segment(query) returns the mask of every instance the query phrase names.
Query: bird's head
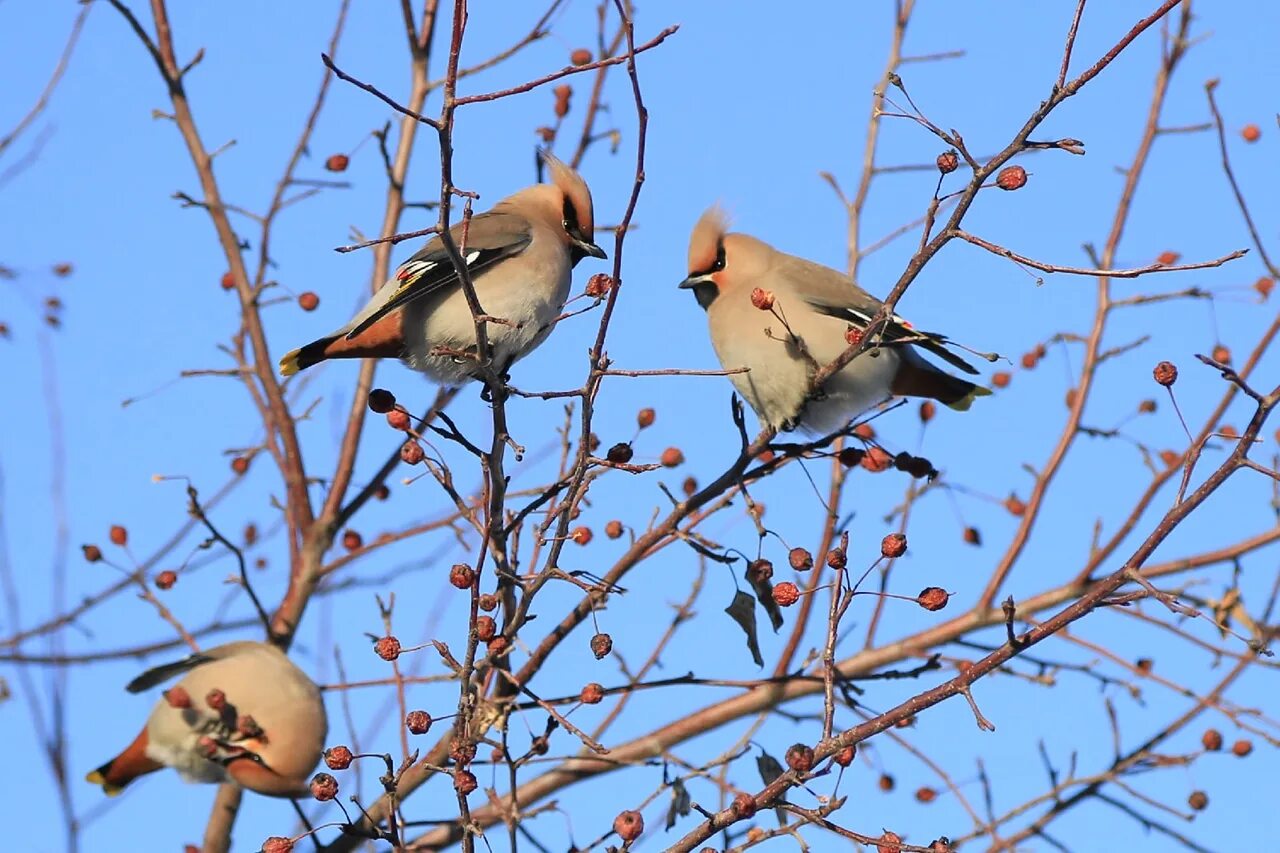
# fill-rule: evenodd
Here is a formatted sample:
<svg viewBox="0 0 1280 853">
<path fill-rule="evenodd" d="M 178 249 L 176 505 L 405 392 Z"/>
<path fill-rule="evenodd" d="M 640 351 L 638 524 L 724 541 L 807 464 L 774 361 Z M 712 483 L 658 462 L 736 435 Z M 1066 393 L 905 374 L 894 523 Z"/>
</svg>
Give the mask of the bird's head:
<svg viewBox="0 0 1280 853">
<path fill-rule="evenodd" d="M 718 205 L 710 208 L 700 217 L 691 234 L 688 258 L 688 274 L 678 287 L 692 290 L 699 304 L 706 310 L 722 294 L 735 292 L 742 287 L 748 287 L 768 270 L 769 248 L 757 239 L 743 234 L 728 232 L 728 216 Z"/>
</svg>

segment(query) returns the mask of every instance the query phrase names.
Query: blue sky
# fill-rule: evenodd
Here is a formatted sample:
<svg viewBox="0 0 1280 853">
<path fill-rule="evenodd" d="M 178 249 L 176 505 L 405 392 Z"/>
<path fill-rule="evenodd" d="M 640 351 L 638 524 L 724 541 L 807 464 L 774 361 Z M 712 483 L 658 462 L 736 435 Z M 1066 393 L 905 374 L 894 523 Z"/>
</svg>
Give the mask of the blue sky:
<svg viewBox="0 0 1280 853">
<path fill-rule="evenodd" d="M 152 475 L 184 475 L 210 496 L 228 479 L 228 451 L 261 440 L 242 386 L 218 377 L 172 382 L 180 370 L 228 367 L 218 347 L 236 327 L 236 305 L 217 285 L 225 266 L 204 213 L 179 208 L 171 194 L 199 186 L 173 125 L 150 115 L 168 104 L 152 62 L 115 12 L 99 5 L 50 107 L 0 169 L 42 138 L 34 163 L 0 187 L 0 262 L 18 275 L 0 283 L 0 318 L 12 331 L 0 347 L 8 399 L 0 458 L 4 558 L 16 578 L 24 628 L 115 582 L 111 569 L 83 564 L 74 545 L 104 540 L 113 522 L 130 526 L 132 554 L 144 559 L 186 521 L 182 485 Z M 790 6 L 652 0 L 640 9 L 639 39 L 679 22 L 680 32 L 638 61 L 650 121 L 646 185 L 624 253 L 623 291 L 607 348 L 620 368 L 716 367 L 701 309 L 680 290 L 689 228 L 708 204 L 723 202 L 740 228 L 798 255 L 842 267 L 847 221 L 821 170 L 851 191 L 857 180 L 871 92 L 885 60 L 892 3 L 827 3 Z M 265 207 L 314 95 L 336 3 L 171 4 L 180 56 L 206 49 L 187 86 L 207 146 L 236 140 L 216 161 L 225 198 L 251 209 Z M 970 231 L 1033 258 L 1087 266 L 1082 243 L 1102 244 L 1143 123 L 1159 56 L 1154 30 L 1047 121 L 1035 137 L 1084 139 L 1087 157 L 1048 152 L 1020 159 L 1032 177 L 1018 193 L 983 193 L 965 223 Z M 998 811 L 1045 787 L 1036 745 L 1041 739 L 1062 767 L 1079 748 L 1081 774 L 1105 765 L 1111 745 L 1101 698 L 1113 698 L 1130 747 L 1188 707 L 1185 700 L 1150 684 L 1141 702 L 1066 672 L 1052 691 L 1009 676 L 983 681 L 974 692 L 999 732 L 980 735 L 959 699 L 929 711 L 910 736 L 980 803 L 975 754 L 995 780 Z M 1073 2 L 922 3 L 905 42 L 911 56 L 964 49 L 961 59 L 907 65 L 902 74 L 917 104 L 940 126 L 958 128 L 977 155 L 1001 149 L 1052 84 Z M 1180 364 L 1179 401 L 1194 429 L 1220 393 L 1222 380 L 1192 358 L 1222 340 L 1240 359 L 1276 312 L 1247 289 L 1264 270 L 1254 255 L 1222 268 L 1115 283 L 1117 296 L 1197 286 L 1226 292 L 1214 303 L 1180 300 L 1118 316 L 1107 341 L 1152 340 L 1109 365 L 1084 421 L 1111 427 L 1152 396 L 1161 408 L 1125 429 L 1154 448 L 1183 447 L 1182 427 L 1148 377 L 1162 357 Z M 1205 7 L 1166 107 L 1167 126 L 1207 121 L 1203 82 L 1216 77 L 1232 156 L 1265 240 L 1275 245 L 1280 204 L 1274 192 L 1280 8 Z M 887 445 L 926 453 L 952 482 L 998 497 L 1030 488 L 1024 465 L 1041 466 L 1058 435 L 1081 351 L 1068 344 L 965 416 L 943 411 L 923 436 L 911 405 L 877 422 Z M 1012 358 L 1059 331 L 1086 332 L 1095 305 L 1092 280 L 1049 275 L 1043 285 L 1007 261 L 955 242 L 928 266 L 898 307 L 914 323 Z M 285 301 L 265 314 L 276 355 L 338 326 L 366 296 L 371 255 L 331 250 L 379 227 L 385 183 L 372 142 L 353 155 L 346 189 L 327 191 L 287 212 L 274 235 L 275 275 L 287 292 L 316 291 L 322 305 L 310 314 Z M 689 460 L 678 472 L 602 480 L 583 519 L 599 531 L 614 516 L 640 526 L 664 500 L 656 482 L 715 476 L 736 452 L 723 377 L 612 380 L 600 397 L 596 429 L 606 444 L 631 438 L 637 408 L 655 406 L 659 421 L 636 442 L 638 462 L 678 444 Z M 466 618 L 442 571 L 468 553 L 443 536 L 390 547 L 348 575 L 369 581 L 403 568 L 394 579 L 316 601 L 299 635 L 298 660 L 322 681 L 334 681 L 333 648 L 340 648 L 352 680 L 387 675 L 363 637 L 380 629 L 373 591 L 394 589 L 402 638 L 463 640 Z M 1138 267 L 1170 249 L 1195 262 L 1250 245 L 1220 170 L 1213 134 L 1193 132 L 1159 139 L 1116 262 Z M 1008 591 L 1021 599 L 1068 578 L 1087 554 L 1096 517 L 1110 529 L 1146 483 L 1139 457 L 1123 442 L 1080 439 Z M 1015 526 L 993 501 L 936 492 L 913 513 L 911 554 L 894 577 L 905 594 L 936 583 L 972 602 Z M 531 180 L 534 128 L 550 121 L 553 98 L 546 88 L 460 112 L 453 175 L 487 205 Z M 1241 761 L 1222 755 L 1137 779 L 1143 792 L 1180 806 L 1192 788 L 1206 789 L 1213 804 L 1186 831 L 1208 845 L 1261 850 L 1280 826 L 1266 808 L 1241 821 L 1241 799 L 1280 771 L 1273 749 Z M 109 849 L 147 824 L 147 849 L 174 849 L 199 837 L 213 792 L 161 773 L 105 808 L 90 785 L 72 784 L 86 850 Z M 910 755 L 881 743 L 870 754 L 900 781 L 894 795 L 878 793 L 871 764 L 846 775 L 844 824 L 863 832 L 909 826 L 912 843 L 965 832 L 969 821 L 950 796 L 924 808 L 909 793 L 938 781 Z M 71 775 L 77 778 L 129 739 L 154 697 L 129 697 L 119 688 L 152 659 L 72 668 L 69 686 Z M 42 87 L 78 6 L 11 0 L 0 5 L 0 128 L 10 128 Z M 693 552 L 670 549 L 637 571 L 600 620 L 632 663 L 646 655 L 697 568 Z M 21 850 L 63 850 L 57 806 L 15 667 L 0 663 L 13 698 L 0 706 L 25 781 L 6 795 Z M 735 587 L 723 567 L 710 567 L 695 623 L 676 639 L 662 673 L 750 679 L 759 675 L 722 610 Z M 1158 552 L 1157 560 L 1195 553 L 1274 526 L 1270 489 L 1260 477 L 1238 477 Z M 343 68 L 401 98 L 408 68 L 398 14 L 380 4 L 355 3 L 337 60 Z M 1212 683 L 1208 656 L 1113 613 L 1094 614 L 1077 632 L 1200 690 Z M 594 148 L 584 166 L 601 224 L 621 218 L 632 182 L 635 120 L 625 76 L 614 74 L 605 93 L 622 149 Z M 594 43 L 592 4 L 570 0 L 549 37 L 459 87 L 466 94 L 502 88 L 564 66 L 570 49 Z M 173 637 L 150 608 L 127 593 L 59 635 L 67 653 L 94 653 Z M 323 157 L 351 149 L 393 115 L 367 94 L 336 82 L 301 175 L 324 179 Z M 596 325 L 593 314 L 566 324 L 513 374 L 517 386 L 558 389 L 580 385 Z M 330 468 L 357 367 L 339 362 L 320 373 L 304 393 L 320 401 L 301 431 L 312 472 Z M 250 611 L 223 581 L 234 565 L 223 558 L 185 576 L 164 600 L 189 626 Z M 845 498 L 857 563 L 870 561 L 906 481 L 887 475 L 857 479 Z M 795 468 L 753 490 L 780 533 L 813 548 L 822 512 L 804 475 Z M 1074 849 L 1170 849 L 1116 811 L 1087 805 L 1060 821 L 1054 834 Z M 866 243 L 921 215 L 937 178 L 930 171 L 883 175 L 869 196 Z M 482 60 L 521 37 L 539 14 L 537 4 L 473 3 L 463 62 Z M 215 516 L 224 530 L 271 529 L 279 479 L 262 457 Z M 559 402 L 514 402 L 515 437 L 531 449 L 515 483 L 541 483 L 563 414 Z M 1096 58 L 1156 3 L 1119 0 L 1087 6 L 1073 69 Z M 585 628 L 536 686 L 543 696 L 575 693 L 584 681 L 619 682 L 617 667 L 592 660 Z M 357 518 L 365 539 L 441 511 L 444 497 L 423 480 Z M 729 690 L 642 693 L 610 736 L 619 743 Z M 912 122 L 886 120 L 879 155 L 884 165 L 932 162 L 941 145 Z M 237 851 L 295 826 L 288 806 L 250 797 L 237 827 Z M 598 788 L 580 787 L 560 798 L 580 845 L 604 831 Z M 912 236 L 868 258 L 860 283 L 883 295 L 911 253 Z M 605 810 L 633 805 L 660 783 L 659 768 L 617 774 Z M 424 201 L 439 193 L 435 142 L 421 136 L 408 193 Z M 367 746 L 398 750 L 394 726 L 367 732 L 387 693 L 352 692 Z M 285 544 L 266 535 L 256 588 L 269 600 L 284 588 Z M 1246 601 L 1260 602 L 1274 577 L 1274 547 L 1242 561 Z M 433 391 L 402 366 L 384 365 L 378 381 L 418 409 Z M 752 551 L 753 529 L 737 509 L 709 522 L 707 536 Z M 815 728 L 774 719 L 755 738 L 777 755 Z M 941 679 L 874 684 L 863 701 L 884 709 Z M 469 434 L 486 435 L 487 411 L 469 388 L 452 410 Z M 903 635 L 941 617 L 891 605 L 882 636 Z M 623 547 L 600 536 L 565 568 L 605 568 Z M 526 639 L 534 642 L 576 597 L 551 589 Z M 373 422 L 356 476 L 368 476 L 395 440 Z M 457 701 L 452 685 L 413 688 L 410 703 L 443 714 Z M 1242 680 L 1238 702 L 1265 708 L 1275 681 L 1259 670 Z M 680 751 L 700 759 L 727 747 L 746 727 L 741 721 Z M 549 814 L 530 826 L 549 847 L 566 847 L 565 821 Z M 1039 647 L 1041 657 L 1088 664 L 1094 657 L 1060 640 Z M 61 331 L 44 329 L 40 305 L 51 294 L 65 302 Z M 984 548 L 962 547 L 957 512 L 984 532 Z M 1221 594 L 1227 570 L 1195 574 L 1201 595 Z M 1280 361 L 1268 356 L 1256 376 L 1264 390 L 1275 385 Z M 1191 752 L 1203 726 L 1193 726 L 1164 751 Z M 749 761 L 729 773 L 742 788 L 759 787 Z M 59 590 L 58 524 L 72 546 Z M 335 698 L 330 742 L 350 741 Z M 434 212 L 411 211 L 401 225 L 408 230 L 434 223 Z M 1262 126 L 1262 141 L 1247 146 L 1238 133 L 1250 121 Z M 199 540 L 190 535 L 165 564 L 176 566 Z M 652 829 L 642 843 L 655 851 L 671 841 Z M 1224 420 L 1241 427 L 1247 408 L 1238 402 Z M 809 834 L 815 849 L 835 849 L 832 836 Z M 1217 635 L 1202 622 L 1186 629 L 1212 643 Z M 66 280 L 50 272 L 61 261 L 76 265 Z M 434 814 L 436 793 L 410 808 Z M 764 634 L 766 660 L 784 639 Z M 577 282 L 606 266 L 584 261 Z M 1210 718 L 1233 739 L 1230 720 Z"/>
</svg>

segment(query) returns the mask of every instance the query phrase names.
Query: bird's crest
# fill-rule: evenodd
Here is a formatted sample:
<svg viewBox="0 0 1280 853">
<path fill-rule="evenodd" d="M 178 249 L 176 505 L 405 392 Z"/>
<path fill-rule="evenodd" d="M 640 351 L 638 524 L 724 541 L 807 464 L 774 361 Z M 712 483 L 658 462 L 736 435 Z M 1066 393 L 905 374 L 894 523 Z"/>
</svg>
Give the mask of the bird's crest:
<svg viewBox="0 0 1280 853">
<path fill-rule="evenodd" d="M 688 259 L 690 275 L 703 274 L 713 270 L 720 255 L 723 238 L 728 233 L 729 219 L 727 212 L 717 203 L 705 211 L 696 224 L 691 234 Z"/>
<path fill-rule="evenodd" d="M 594 236 L 594 214 L 591 193 L 584 179 L 570 166 L 561 161 L 550 152 L 545 150 L 540 152 L 541 159 L 547 168 L 552 182 L 564 195 L 573 209 L 578 227 L 584 236 L 589 240 Z"/>
</svg>

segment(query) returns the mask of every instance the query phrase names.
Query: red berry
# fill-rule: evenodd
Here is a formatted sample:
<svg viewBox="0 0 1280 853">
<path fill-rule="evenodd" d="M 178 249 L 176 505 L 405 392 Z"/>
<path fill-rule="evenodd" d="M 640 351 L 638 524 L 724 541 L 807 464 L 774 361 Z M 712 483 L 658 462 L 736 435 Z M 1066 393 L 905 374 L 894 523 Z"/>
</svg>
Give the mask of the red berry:
<svg viewBox="0 0 1280 853">
<path fill-rule="evenodd" d="M 588 64 L 592 61 L 593 56 L 592 51 L 586 48 L 579 48 L 572 51 L 570 55 L 570 63 L 574 66 L 580 66 Z"/>
<path fill-rule="evenodd" d="M 937 796 L 937 790 L 927 786 L 922 786 L 916 791 L 915 796 L 918 802 L 927 804 L 933 802 Z"/>
<path fill-rule="evenodd" d="M 164 590 L 170 589 L 176 584 L 178 577 L 176 572 L 172 570 L 163 570 L 155 576 L 154 582 L 157 588 Z"/>
<path fill-rule="evenodd" d="M 1255 290 L 1264 300 L 1268 299 L 1275 285 L 1275 281 L 1272 277 L 1263 276 L 1256 281 L 1253 286 Z"/>
<path fill-rule="evenodd" d="M 785 581 L 778 584 L 773 588 L 772 595 L 775 602 L 782 607 L 788 607 L 796 603 L 799 599 L 799 591 L 797 585 L 791 582 Z"/>
<path fill-rule="evenodd" d="M 1233 743 L 1231 750 L 1232 754 L 1237 757 L 1246 757 L 1252 752 L 1253 748 L 1252 742 L 1244 738 Z"/>
<path fill-rule="evenodd" d="M 236 280 L 234 274 L 228 270 L 221 278 L 220 283 L 221 288 L 225 290 L 233 290 L 236 286 Z"/>
<path fill-rule="evenodd" d="M 656 411 L 652 408 L 647 407 L 640 410 L 637 414 L 637 424 L 640 429 L 644 429 L 652 426 L 656 419 Z"/>
<path fill-rule="evenodd" d="M 1213 360 L 1221 364 L 1228 365 L 1231 361 L 1231 352 L 1224 344 L 1216 344 L 1212 352 L 1212 356 Z"/>
<path fill-rule="evenodd" d="M 384 636 L 376 641 L 374 645 L 375 653 L 384 660 L 391 661 L 396 660 L 399 656 L 401 652 L 401 643 L 395 636 Z"/>
<path fill-rule="evenodd" d="M 450 584 L 459 589 L 467 589 L 471 587 L 475 581 L 476 577 L 476 572 L 467 564 L 463 563 L 453 564 L 450 571 L 449 578 Z"/>
<path fill-rule="evenodd" d="M 881 547 L 882 556 L 889 558 L 897 558 L 902 556 L 905 552 L 907 548 L 907 539 L 905 535 L 900 533 L 893 533 L 885 536 L 882 540 Z"/>
<path fill-rule="evenodd" d="M 592 298 L 599 299 L 606 295 L 614 285 L 614 281 L 612 277 L 607 274 L 601 273 L 597 273 L 590 277 L 585 288 L 585 294 Z"/>
<path fill-rule="evenodd" d="M 757 585 L 771 581 L 774 571 L 772 562 L 766 559 L 757 559 L 749 564 L 747 572 L 747 577 L 750 583 Z"/>
<path fill-rule="evenodd" d="M 644 821 L 640 812 L 632 810 L 627 810 L 620 813 L 614 820 L 613 829 L 625 843 L 630 843 L 640 836 L 644 829 Z"/>
<path fill-rule="evenodd" d="M 959 163 L 959 159 L 956 151 L 950 150 L 937 155 L 936 162 L 937 167 L 942 174 L 947 174 L 957 170 Z"/>
<path fill-rule="evenodd" d="M 754 816 L 757 810 L 757 806 L 754 797 L 746 793 L 738 793 L 733 799 L 731 807 L 734 815 L 740 819 L 746 819 Z"/>
<path fill-rule="evenodd" d="M 427 733 L 430 728 L 432 723 L 432 719 L 429 713 L 424 710 L 412 710 L 407 713 L 405 720 L 405 725 L 409 732 L 415 735 L 421 735 Z"/>
<path fill-rule="evenodd" d="M 842 767 L 848 767 L 853 761 L 856 754 L 856 745 L 850 745 L 843 748 L 832 757 L 836 764 Z"/>
<path fill-rule="evenodd" d="M 563 118 L 567 113 L 569 108 L 569 102 L 573 92 L 572 86 L 565 84 L 561 84 L 553 89 L 553 94 L 556 100 L 555 109 L 555 114 L 559 117 Z"/>
<path fill-rule="evenodd" d="M 403 462 L 410 465 L 416 465 L 423 461 L 425 457 L 425 452 L 419 444 L 415 441 L 408 441 L 401 447 L 400 456 Z"/>
<path fill-rule="evenodd" d="M 1011 378 L 1011 374 L 1005 371 L 1001 371 L 992 375 L 991 378 L 992 385 L 998 388 L 1006 388 L 1010 384 Z"/>
<path fill-rule="evenodd" d="M 1201 811 L 1208 807 L 1209 801 L 1207 795 L 1202 791 L 1197 790 L 1192 792 L 1188 798 L 1188 806 L 1195 811 Z"/>
<path fill-rule="evenodd" d="M 491 616 L 485 615 L 479 615 L 476 620 L 476 633 L 479 641 L 487 643 L 495 637 L 497 632 L 496 627 L 496 622 Z"/>
<path fill-rule="evenodd" d="M 591 682 L 585 685 L 580 694 L 580 701 L 584 704 L 592 705 L 597 704 L 604 698 L 605 692 L 603 686 L 598 683 Z"/>
<path fill-rule="evenodd" d="M 183 709 L 192 707 L 192 702 L 187 690 L 179 685 L 163 691 L 162 695 L 169 706 L 178 709 Z"/>
<path fill-rule="evenodd" d="M 590 647 L 595 657 L 599 660 L 609 655 L 612 649 L 612 640 L 609 634 L 605 633 L 597 633 L 590 639 Z"/>
<path fill-rule="evenodd" d="M 397 409 L 387 413 L 386 417 L 388 425 L 397 430 L 408 430 L 410 426 L 410 418 L 407 412 Z"/>
<path fill-rule="evenodd" d="M 489 593 L 483 593 L 478 598 L 478 607 L 481 611 L 490 612 L 496 609 L 498 602 L 496 595 Z"/>
<path fill-rule="evenodd" d="M 313 311 L 319 306 L 320 300 L 317 294 L 310 291 L 306 291 L 299 295 L 297 299 L 298 304 L 301 309 L 308 312 Z"/>
<path fill-rule="evenodd" d="M 227 701 L 225 693 L 221 690 L 217 688 L 213 688 L 205 695 L 205 702 L 208 707 L 215 711 L 220 711 L 226 707 Z"/>
<path fill-rule="evenodd" d="M 790 550 L 788 557 L 789 564 L 793 570 L 800 571 L 806 571 L 812 568 L 814 563 L 812 555 L 806 548 L 797 547 Z"/>
<path fill-rule="evenodd" d="M 570 534 L 570 539 L 577 544 L 584 546 L 588 544 L 593 539 L 593 531 L 588 527 L 584 526 L 580 526 L 573 529 Z"/>
<path fill-rule="evenodd" d="M 261 848 L 261 853 L 291 853 L 294 849 L 294 843 L 290 838 L 277 836 L 272 836 L 264 841 Z"/>
<path fill-rule="evenodd" d="M 1027 173 L 1023 167 L 1016 165 L 1004 167 L 999 173 L 996 178 L 996 185 L 1003 190 L 1010 191 L 1016 190 L 1024 186 L 1027 182 Z"/>
<path fill-rule="evenodd" d="M 981 545 L 981 536 L 979 530 L 975 527 L 970 526 L 965 528 L 963 535 L 963 540 L 968 544 L 979 546 Z"/>
<path fill-rule="evenodd" d="M 338 783 L 335 777 L 328 773 L 320 772 L 313 777 L 310 784 L 311 793 L 316 800 L 327 801 L 334 799 L 338 792 Z"/>
<path fill-rule="evenodd" d="M 919 407 L 919 417 L 922 423 L 926 423 L 933 419 L 936 414 L 936 404 L 931 400 L 924 400 Z"/>
<path fill-rule="evenodd" d="M 112 525 L 109 531 L 109 539 L 114 544 L 122 547 L 127 544 L 128 536 L 126 528 L 120 525 Z"/>
<path fill-rule="evenodd" d="M 1224 740 L 1222 735 L 1218 730 L 1210 728 L 1203 733 L 1201 741 L 1203 746 L 1206 751 L 1219 751 L 1222 749 Z"/>
<path fill-rule="evenodd" d="M 1178 252 L 1167 250 L 1160 253 L 1156 259 L 1156 263 L 1165 266 L 1171 266 L 1177 263 L 1181 256 Z"/>
<path fill-rule="evenodd" d="M 672 468 L 681 465 L 685 460 L 684 456 L 681 450 L 676 447 L 669 447 L 661 453 L 660 462 L 665 467 Z"/>
<path fill-rule="evenodd" d="M 785 760 L 788 767 L 799 773 L 807 773 L 814 767 L 814 752 L 812 748 L 802 743 L 796 743 L 789 748 L 785 755 Z"/>
<path fill-rule="evenodd" d="M 902 840 L 898 834 L 888 830 L 884 830 L 878 841 L 876 848 L 877 853 L 899 853 L 902 848 Z"/>
<path fill-rule="evenodd" d="M 861 344 L 865 335 L 865 330 L 861 328 L 850 325 L 845 332 L 845 339 L 847 344 L 851 346 L 857 346 Z"/>
<path fill-rule="evenodd" d="M 1010 495 L 1003 503 L 1004 508 L 1013 516 L 1018 517 L 1025 515 L 1027 508 L 1025 503 L 1015 495 Z"/>
<path fill-rule="evenodd" d="M 918 595 L 917 600 L 918 604 L 925 609 L 931 611 L 937 611 L 943 609 L 947 604 L 949 600 L 949 593 L 938 587 L 927 587 Z"/>
<path fill-rule="evenodd" d="M 327 767 L 333 770 L 343 770 L 348 768 L 351 764 L 354 758 L 350 749 L 344 745 L 339 745 L 324 751 L 324 761 Z"/>
<path fill-rule="evenodd" d="M 610 539 L 617 539 L 621 537 L 624 531 L 624 527 L 621 521 L 615 519 L 608 522 L 605 527 L 606 536 Z"/>
<path fill-rule="evenodd" d="M 456 791 L 465 796 L 476 790 L 478 783 L 476 777 L 470 771 L 462 770 L 456 770 L 454 774 L 454 786 Z"/>
<path fill-rule="evenodd" d="M 861 467 L 873 473 L 878 473 L 888 470 L 893 464 L 893 458 L 886 451 L 879 447 L 873 446 L 866 450 L 860 462 Z"/>
<path fill-rule="evenodd" d="M 1261 136 L 1260 128 L 1255 124 L 1247 124 L 1242 130 L 1241 134 L 1244 140 L 1249 143 L 1253 143 L 1259 140 Z"/>
<path fill-rule="evenodd" d="M 82 545 L 82 550 L 84 557 L 87 562 L 94 563 L 102 560 L 103 556 L 100 547 L 90 544 Z"/>
<path fill-rule="evenodd" d="M 1166 361 L 1162 361 L 1157 364 L 1153 370 L 1153 376 L 1156 382 L 1165 387 L 1170 387 L 1175 383 L 1178 377 L 1178 372 L 1177 368 L 1173 363 Z"/>
<path fill-rule="evenodd" d="M 349 164 L 349 158 L 346 154 L 336 153 L 327 158 L 324 165 L 327 170 L 333 172 L 342 172 L 346 170 Z"/>
<path fill-rule="evenodd" d="M 750 296 L 751 304 L 758 309 L 764 311 L 771 310 L 775 302 L 775 297 L 772 291 L 760 288 L 754 288 L 751 292 Z"/>
<path fill-rule="evenodd" d="M 248 457 L 244 456 L 237 456 L 232 459 L 231 466 L 233 473 L 240 475 L 244 475 L 248 470 L 250 466 L 250 461 Z"/>
</svg>

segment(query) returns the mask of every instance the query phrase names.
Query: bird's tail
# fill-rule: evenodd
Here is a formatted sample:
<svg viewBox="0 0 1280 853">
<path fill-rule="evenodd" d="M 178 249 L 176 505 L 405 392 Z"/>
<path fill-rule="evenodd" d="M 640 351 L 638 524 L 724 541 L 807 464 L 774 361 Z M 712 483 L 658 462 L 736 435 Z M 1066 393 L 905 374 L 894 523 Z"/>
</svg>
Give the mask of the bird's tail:
<svg viewBox="0 0 1280 853">
<path fill-rule="evenodd" d="M 968 411 L 974 399 L 992 394 L 989 389 L 960 378 L 939 369 L 923 359 L 907 356 L 902 358 L 891 388 L 894 395 L 930 398 L 938 401 L 957 411 Z"/>
<path fill-rule="evenodd" d="M 279 370 L 282 376 L 289 376 L 325 360 L 328 356 L 326 350 L 341 336 L 333 335 L 319 339 L 287 353 L 280 359 Z"/>
<path fill-rule="evenodd" d="M 126 749 L 117 756 L 86 775 L 86 781 L 100 786 L 105 794 L 110 797 L 118 795 L 133 779 L 161 768 L 162 764 L 149 757 L 146 753 L 148 738 L 145 728 Z"/>
</svg>

